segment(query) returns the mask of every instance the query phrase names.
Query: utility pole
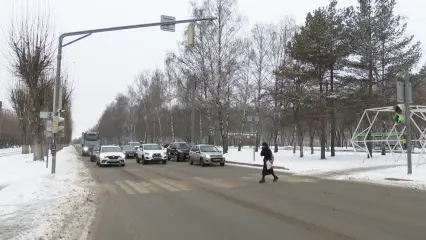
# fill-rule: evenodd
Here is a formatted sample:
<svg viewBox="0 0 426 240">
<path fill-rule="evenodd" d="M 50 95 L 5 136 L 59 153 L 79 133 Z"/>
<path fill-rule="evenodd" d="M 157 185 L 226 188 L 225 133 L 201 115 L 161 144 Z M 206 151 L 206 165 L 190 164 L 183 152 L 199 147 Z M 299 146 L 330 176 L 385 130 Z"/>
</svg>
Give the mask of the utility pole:
<svg viewBox="0 0 426 240">
<path fill-rule="evenodd" d="M 108 28 L 94 29 L 73 32 L 69 32 L 61 34 L 59 38 L 57 57 L 57 63 L 55 84 L 54 105 L 53 113 L 55 117 L 59 117 L 60 111 L 61 110 L 59 104 L 60 99 L 61 79 L 61 68 L 62 52 L 62 48 L 74 43 L 91 35 L 92 34 L 97 33 L 117 31 L 133 29 L 151 27 L 160 26 L 161 30 L 165 31 L 174 32 L 176 24 L 190 23 L 194 23 L 200 21 L 212 21 L 217 19 L 216 17 L 200 18 L 181 20 L 176 21 L 174 17 L 161 15 L 161 22 L 134 25 L 120 26 Z M 52 144 L 51 148 L 52 158 L 52 168 L 51 173 L 55 175 L 56 167 L 56 153 L 57 133 L 53 133 Z M 64 38 L 72 36 L 78 36 L 80 35 L 84 35 L 65 44 L 63 44 Z"/>
<path fill-rule="evenodd" d="M 409 73 L 407 70 L 404 75 L 405 95 L 404 101 L 405 107 L 405 121 L 406 125 L 407 141 L 407 166 L 408 174 L 412 174 L 412 162 L 411 155 L 412 151 L 411 132 L 411 109 L 410 105 L 411 101 L 411 85 L 409 81 Z"/>
<path fill-rule="evenodd" d="M 3 142 L 1 137 L 2 135 L 2 124 L 3 122 L 2 118 L 3 120 L 2 115 L 2 101 L 0 101 L 0 148 L 3 144 Z"/>
<path fill-rule="evenodd" d="M 192 97 L 192 101 L 191 105 L 192 109 L 191 116 L 191 142 L 194 146 L 195 142 L 195 107 L 196 109 L 195 104 L 196 86 L 196 77 L 194 74 L 192 78 L 193 81 L 192 86 L 193 86 Z"/>
</svg>

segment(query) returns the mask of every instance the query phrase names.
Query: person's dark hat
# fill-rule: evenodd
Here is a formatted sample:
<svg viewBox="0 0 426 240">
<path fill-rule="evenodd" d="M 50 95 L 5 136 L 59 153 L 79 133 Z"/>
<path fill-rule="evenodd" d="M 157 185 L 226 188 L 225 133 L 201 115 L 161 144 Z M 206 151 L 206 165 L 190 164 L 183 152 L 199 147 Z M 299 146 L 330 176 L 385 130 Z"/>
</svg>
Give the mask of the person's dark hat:
<svg viewBox="0 0 426 240">
<path fill-rule="evenodd" d="M 265 141 L 264 143 L 263 141 L 262 146 L 267 147 L 268 147 L 268 145 Z"/>
</svg>

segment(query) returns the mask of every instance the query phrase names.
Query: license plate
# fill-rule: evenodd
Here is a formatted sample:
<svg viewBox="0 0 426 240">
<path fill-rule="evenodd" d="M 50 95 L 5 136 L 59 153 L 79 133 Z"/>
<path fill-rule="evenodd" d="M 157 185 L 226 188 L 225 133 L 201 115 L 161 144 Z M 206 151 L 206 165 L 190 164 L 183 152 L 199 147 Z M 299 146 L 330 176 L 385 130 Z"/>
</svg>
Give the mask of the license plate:
<svg viewBox="0 0 426 240">
<path fill-rule="evenodd" d="M 161 160 L 161 158 L 159 157 L 155 157 L 152 159 L 157 160 Z"/>
<path fill-rule="evenodd" d="M 223 160 L 221 159 L 212 159 L 212 161 L 217 162 L 221 162 Z"/>
<path fill-rule="evenodd" d="M 128 154 L 128 156 L 134 156 L 134 154 Z"/>
</svg>

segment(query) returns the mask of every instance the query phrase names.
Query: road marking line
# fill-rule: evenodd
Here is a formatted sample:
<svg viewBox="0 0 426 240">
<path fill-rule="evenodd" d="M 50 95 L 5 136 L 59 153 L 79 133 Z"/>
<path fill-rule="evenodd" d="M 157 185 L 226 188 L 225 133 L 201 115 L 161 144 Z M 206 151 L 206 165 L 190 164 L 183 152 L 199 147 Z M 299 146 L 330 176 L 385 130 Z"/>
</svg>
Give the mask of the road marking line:
<svg viewBox="0 0 426 240">
<path fill-rule="evenodd" d="M 139 193 L 142 194 L 149 193 L 150 191 L 146 188 L 140 185 L 135 182 L 127 180 L 124 182 Z"/>
<path fill-rule="evenodd" d="M 113 195 L 118 195 L 118 193 L 117 189 L 113 186 L 109 184 L 104 184 L 105 189 L 110 193 L 115 194 Z"/>
<path fill-rule="evenodd" d="M 163 182 L 158 180 L 159 179 L 151 179 L 150 182 L 163 188 L 167 190 L 172 192 L 181 191 L 181 189 L 179 189 L 170 185 L 167 184 Z"/>
<path fill-rule="evenodd" d="M 138 183 L 140 184 L 140 185 L 148 189 L 152 192 L 163 192 L 163 190 L 156 186 L 148 182 L 144 181 Z"/>
<path fill-rule="evenodd" d="M 127 194 L 132 194 L 130 195 L 134 194 L 133 190 L 129 187 L 123 183 L 119 181 L 115 181 L 114 183 L 116 184 L 124 190 Z"/>
<path fill-rule="evenodd" d="M 192 190 L 191 186 L 188 184 L 182 181 L 178 181 L 167 179 L 160 179 L 160 181 L 164 182 L 172 186 L 180 189 L 184 191 L 187 191 Z"/>
<path fill-rule="evenodd" d="M 222 188 L 230 188 L 235 187 L 231 184 L 227 183 L 226 182 L 219 179 L 206 179 L 199 177 L 194 177 L 192 178 L 203 183 L 217 187 Z"/>
</svg>

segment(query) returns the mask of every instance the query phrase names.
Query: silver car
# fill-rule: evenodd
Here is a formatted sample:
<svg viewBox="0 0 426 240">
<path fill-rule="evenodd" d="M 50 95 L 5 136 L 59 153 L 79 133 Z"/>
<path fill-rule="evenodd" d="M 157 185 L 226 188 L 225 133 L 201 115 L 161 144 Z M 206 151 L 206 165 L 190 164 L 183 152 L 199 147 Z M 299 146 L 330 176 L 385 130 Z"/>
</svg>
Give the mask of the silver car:
<svg viewBox="0 0 426 240">
<path fill-rule="evenodd" d="M 197 144 L 199 145 L 194 145 L 191 149 L 189 153 L 189 164 L 198 163 L 203 167 L 203 166 L 213 164 L 220 164 L 220 166 L 224 166 L 225 164 L 225 158 L 222 153 L 222 152 L 217 149 L 214 145 L 202 144 Z"/>
</svg>

